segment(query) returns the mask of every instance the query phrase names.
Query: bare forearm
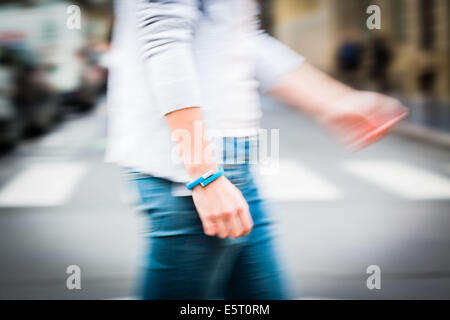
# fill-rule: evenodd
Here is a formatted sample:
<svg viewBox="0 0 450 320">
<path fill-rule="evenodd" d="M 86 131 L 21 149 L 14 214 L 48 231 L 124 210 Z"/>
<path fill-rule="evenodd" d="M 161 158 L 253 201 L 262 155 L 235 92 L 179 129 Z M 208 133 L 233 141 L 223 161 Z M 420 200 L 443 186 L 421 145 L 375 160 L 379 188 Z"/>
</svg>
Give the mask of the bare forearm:
<svg viewBox="0 0 450 320">
<path fill-rule="evenodd" d="M 191 178 L 196 178 L 209 170 L 217 171 L 217 164 L 211 147 L 209 142 L 206 138 L 206 131 L 201 112 L 200 107 L 194 107 L 177 110 L 166 115 L 170 130 L 175 141 L 186 169 Z"/>
<path fill-rule="evenodd" d="M 251 230 L 253 226 L 253 221 L 246 201 L 239 189 L 235 186 L 223 175 L 205 187 L 197 186 L 192 190 L 192 199 L 202 223 L 205 234 L 211 236 L 217 236 L 221 238 L 246 236 Z M 217 166 L 212 149 L 205 135 L 205 129 L 200 108 L 196 107 L 192 107 L 175 111 L 167 114 L 166 117 L 170 128 L 174 137 L 186 168 L 191 179 L 197 178 L 201 175 L 210 170 L 217 171 Z"/>
<path fill-rule="evenodd" d="M 314 118 L 317 118 L 329 112 L 331 107 L 336 100 L 341 98 L 348 93 L 355 90 L 334 79 L 311 65 L 307 63 L 303 63 L 297 70 L 285 76 L 277 86 L 269 92 L 269 94 L 290 105 L 308 114 Z"/>
<path fill-rule="evenodd" d="M 369 145 L 382 138 L 397 123 L 407 115 L 407 109 L 394 99 L 385 95 L 372 92 L 355 90 L 343 84 L 308 64 L 304 63 L 301 67 L 284 77 L 281 82 L 269 93 L 288 104 L 304 112 L 320 123 L 333 134 L 351 150 L 355 151 Z"/>
</svg>

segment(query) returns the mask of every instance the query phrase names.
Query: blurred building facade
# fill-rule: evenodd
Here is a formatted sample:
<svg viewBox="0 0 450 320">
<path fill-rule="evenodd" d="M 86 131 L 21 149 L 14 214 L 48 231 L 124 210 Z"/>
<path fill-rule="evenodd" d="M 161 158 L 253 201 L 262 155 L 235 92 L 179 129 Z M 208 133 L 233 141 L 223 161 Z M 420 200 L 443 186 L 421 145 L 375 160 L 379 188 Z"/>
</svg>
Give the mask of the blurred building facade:
<svg viewBox="0 0 450 320">
<path fill-rule="evenodd" d="M 269 26 L 271 33 L 305 56 L 311 63 L 343 80 L 362 88 L 390 92 L 403 100 L 411 107 L 411 120 L 446 129 L 450 128 L 450 51 L 449 47 L 450 29 L 448 20 L 450 15 L 450 1 L 445 0 L 268 0 L 262 0 L 263 13 L 262 18 L 266 20 L 262 26 Z M 347 42 L 357 43 L 362 49 L 360 66 L 351 72 L 350 76 L 344 74 L 339 67 L 338 55 L 340 48 Z M 366 11 L 370 5 L 378 5 L 381 13 L 381 29 L 371 30 L 367 27 L 366 22 L 371 14 Z M 269 9 L 271 14 L 266 14 Z"/>
</svg>

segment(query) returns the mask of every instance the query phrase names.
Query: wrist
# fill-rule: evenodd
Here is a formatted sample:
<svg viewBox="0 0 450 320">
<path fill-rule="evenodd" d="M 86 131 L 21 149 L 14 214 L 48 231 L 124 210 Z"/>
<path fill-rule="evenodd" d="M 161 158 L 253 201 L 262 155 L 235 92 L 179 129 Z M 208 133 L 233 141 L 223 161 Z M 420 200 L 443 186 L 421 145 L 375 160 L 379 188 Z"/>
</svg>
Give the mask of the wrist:
<svg viewBox="0 0 450 320">
<path fill-rule="evenodd" d="M 224 171 L 223 167 L 219 167 L 217 171 L 209 170 L 202 174 L 202 175 L 186 184 L 186 187 L 190 190 L 192 190 L 198 186 L 205 187 L 219 178 L 223 175 Z"/>
<path fill-rule="evenodd" d="M 210 170 L 214 172 L 217 172 L 219 168 L 217 164 L 215 163 L 211 163 L 213 164 L 203 164 L 187 166 L 187 171 L 189 176 L 191 180 L 196 179 L 203 175 Z"/>
<path fill-rule="evenodd" d="M 215 185 L 219 182 L 219 186 L 220 185 L 220 181 L 223 181 L 223 179 L 226 179 L 225 175 L 223 174 L 221 175 L 213 181 L 209 183 L 206 187 L 203 187 L 200 185 L 197 186 L 192 189 L 192 193 L 201 193 L 205 192 L 209 189 Z"/>
</svg>

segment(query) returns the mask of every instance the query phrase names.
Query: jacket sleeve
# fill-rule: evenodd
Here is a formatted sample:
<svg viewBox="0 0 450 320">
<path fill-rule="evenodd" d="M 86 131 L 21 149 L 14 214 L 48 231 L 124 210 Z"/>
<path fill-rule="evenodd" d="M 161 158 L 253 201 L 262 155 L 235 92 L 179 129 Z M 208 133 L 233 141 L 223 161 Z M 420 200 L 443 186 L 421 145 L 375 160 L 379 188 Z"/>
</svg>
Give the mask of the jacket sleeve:
<svg viewBox="0 0 450 320">
<path fill-rule="evenodd" d="M 255 32 L 255 69 L 256 78 L 260 85 L 260 89 L 263 93 L 269 91 L 275 87 L 280 81 L 283 76 L 299 67 L 305 60 L 303 56 L 302 56 L 279 41 L 262 31 Z"/>
<path fill-rule="evenodd" d="M 137 0 L 136 13 L 138 35 L 147 73 L 156 105 L 162 115 L 179 109 L 196 106 L 201 106 L 200 90 L 197 77 L 192 47 L 193 33 L 200 16 L 199 1 L 195 0 Z"/>
</svg>

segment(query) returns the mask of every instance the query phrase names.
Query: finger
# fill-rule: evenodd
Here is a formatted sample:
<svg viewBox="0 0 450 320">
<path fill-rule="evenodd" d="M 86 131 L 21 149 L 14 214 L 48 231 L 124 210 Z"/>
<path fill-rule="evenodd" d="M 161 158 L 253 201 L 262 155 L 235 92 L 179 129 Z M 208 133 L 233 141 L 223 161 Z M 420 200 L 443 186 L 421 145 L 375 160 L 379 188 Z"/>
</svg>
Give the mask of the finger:
<svg viewBox="0 0 450 320">
<path fill-rule="evenodd" d="M 249 211 L 248 208 L 247 209 L 243 209 L 238 211 L 238 215 L 240 219 L 240 222 L 243 229 L 243 236 L 245 236 L 249 234 L 253 227 L 253 220 Z"/>
<path fill-rule="evenodd" d="M 364 138 L 357 141 L 350 146 L 351 151 L 355 152 L 360 150 L 376 142 L 382 138 L 385 134 L 377 134 L 379 135 L 374 135 L 368 138 Z"/>
<path fill-rule="evenodd" d="M 243 235 L 243 228 L 241 224 L 239 215 L 235 214 L 237 215 L 233 215 L 229 220 L 229 221 L 231 228 L 231 234 L 230 234 L 234 239 Z"/>
<path fill-rule="evenodd" d="M 394 98 L 388 97 L 388 101 L 383 109 L 384 113 L 384 115 L 388 117 L 389 118 L 396 117 L 403 114 L 406 115 L 408 112 L 408 110 L 404 105 Z"/>
<path fill-rule="evenodd" d="M 226 221 L 225 221 L 222 219 L 217 219 L 217 223 L 216 221 L 218 231 L 217 235 L 221 238 L 225 238 L 229 236 L 230 232 L 229 228 L 227 225 Z"/>
<path fill-rule="evenodd" d="M 406 114 L 402 114 L 393 118 L 379 126 L 374 128 L 364 136 L 354 143 L 353 148 L 355 151 L 363 148 L 379 140 L 388 134 L 395 125 L 404 118 Z"/>
<path fill-rule="evenodd" d="M 203 228 L 205 234 L 209 236 L 213 236 L 217 234 L 217 226 L 214 220 L 210 218 L 203 218 L 205 219 L 201 219 Z"/>
<path fill-rule="evenodd" d="M 399 117 L 404 117 L 407 113 L 407 109 L 399 102 L 397 100 L 390 97 L 386 97 L 383 101 L 382 104 L 377 106 L 376 111 L 374 118 L 377 120 L 376 125 L 381 126 L 386 122 Z"/>
<path fill-rule="evenodd" d="M 363 136 L 372 129 L 371 125 L 363 115 L 356 113 L 348 114 L 342 114 L 333 118 L 332 122 L 330 124 L 330 128 L 344 144 L 349 144 L 353 142 Z"/>
<path fill-rule="evenodd" d="M 366 119 L 361 118 L 353 123 L 351 127 L 348 127 L 342 130 L 340 138 L 344 143 L 351 146 L 359 141 L 369 134 L 373 130 L 376 128 L 371 122 Z"/>
</svg>

